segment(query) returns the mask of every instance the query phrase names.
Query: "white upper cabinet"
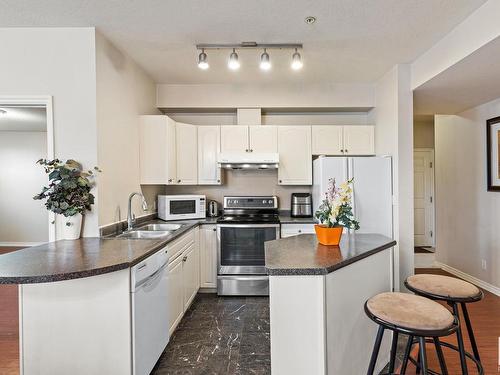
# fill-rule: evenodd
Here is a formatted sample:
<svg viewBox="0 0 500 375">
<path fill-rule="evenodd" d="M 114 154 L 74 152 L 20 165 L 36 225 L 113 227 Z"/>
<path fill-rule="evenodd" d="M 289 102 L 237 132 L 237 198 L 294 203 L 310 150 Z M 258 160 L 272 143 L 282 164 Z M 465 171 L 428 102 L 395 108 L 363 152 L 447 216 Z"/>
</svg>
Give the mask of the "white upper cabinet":
<svg viewBox="0 0 500 375">
<path fill-rule="evenodd" d="M 145 115 L 140 117 L 139 135 L 141 184 L 176 184 L 176 122 L 164 115 Z"/>
<path fill-rule="evenodd" d="M 374 126 L 366 125 L 337 126 L 335 125 L 322 125 L 320 126 L 312 126 L 312 151 L 313 155 L 375 155 L 374 142 Z"/>
<path fill-rule="evenodd" d="M 198 176 L 197 169 L 197 154 L 198 150 L 197 143 L 197 126 L 188 124 L 176 122 L 176 146 L 177 154 L 176 152 L 177 160 L 177 184 L 186 185 L 196 185 Z"/>
<path fill-rule="evenodd" d="M 274 153 L 278 152 L 277 147 L 277 126 L 260 125 L 262 126 L 249 126 L 249 146 L 250 152 Z"/>
<path fill-rule="evenodd" d="M 221 153 L 232 152 L 248 152 L 249 148 L 248 137 L 248 126 L 242 126 L 235 125 L 231 126 L 221 126 Z"/>
<path fill-rule="evenodd" d="M 312 185 L 312 161 L 311 138 L 311 126 L 278 126 L 278 146 L 279 158 L 278 181 L 280 185 Z"/>
<path fill-rule="evenodd" d="M 221 184 L 221 169 L 218 167 L 217 158 L 220 151 L 220 126 L 198 126 L 198 185 L 214 185 Z"/>
<path fill-rule="evenodd" d="M 375 155 L 374 136 L 374 126 L 343 126 L 344 138 L 344 154 L 351 155 Z"/>
<path fill-rule="evenodd" d="M 312 126 L 312 155 L 343 155 L 343 127 L 341 126 L 319 125 L 321 126 Z"/>
</svg>

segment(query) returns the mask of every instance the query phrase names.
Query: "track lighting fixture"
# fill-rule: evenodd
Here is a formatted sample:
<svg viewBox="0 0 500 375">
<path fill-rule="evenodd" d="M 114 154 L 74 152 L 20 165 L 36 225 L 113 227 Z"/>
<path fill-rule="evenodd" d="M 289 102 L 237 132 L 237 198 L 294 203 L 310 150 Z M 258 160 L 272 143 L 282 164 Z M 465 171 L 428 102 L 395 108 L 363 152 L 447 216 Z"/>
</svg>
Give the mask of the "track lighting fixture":
<svg viewBox="0 0 500 375">
<path fill-rule="evenodd" d="M 207 55 L 204 51 L 204 48 L 202 48 L 202 52 L 199 54 L 198 63 L 198 67 L 203 70 L 205 70 L 209 68 L 208 60 Z"/>
<path fill-rule="evenodd" d="M 291 66 L 293 70 L 300 70 L 303 66 L 300 53 L 297 50 L 297 48 L 295 48 L 295 51 L 292 56 L 292 61 Z"/>
<path fill-rule="evenodd" d="M 302 57 L 298 50 L 303 48 L 302 43 L 265 43 L 261 44 L 254 42 L 244 42 L 236 44 L 197 44 L 196 46 L 197 50 L 202 50 L 198 57 L 198 68 L 205 70 L 209 68 L 208 57 L 204 50 L 232 50 L 227 61 L 228 68 L 232 70 L 238 70 L 241 66 L 238 53 L 235 51 L 254 49 L 264 50 L 260 57 L 259 68 L 264 71 L 269 71 L 272 67 L 270 56 L 266 49 L 293 50 L 295 51 L 292 55 L 291 68 L 294 70 L 300 70 L 303 66 Z"/>
<path fill-rule="evenodd" d="M 261 56 L 260 69 L 266 71 L 271 69 L 271 65 L 269 53 L 268 55 L 266 48 L 264 48 L 264 51 Z"/>
<path fill-rule="evenodd" d="M 238 60 L 238 55 L 235 50 L 235 48 L 233 48 L 232 53 L 231 53 L 229 58 L 228 65 L 229 69 L 233 70 L 237 70 L 240 68 L 240 64 Z"/>
</svg>

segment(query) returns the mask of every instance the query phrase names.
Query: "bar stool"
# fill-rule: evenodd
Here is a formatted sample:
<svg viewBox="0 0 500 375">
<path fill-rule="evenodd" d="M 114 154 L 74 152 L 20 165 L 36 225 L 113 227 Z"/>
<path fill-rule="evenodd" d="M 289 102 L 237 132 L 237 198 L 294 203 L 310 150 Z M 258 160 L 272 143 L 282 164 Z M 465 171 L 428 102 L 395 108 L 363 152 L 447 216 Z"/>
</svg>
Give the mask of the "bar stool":
<svg viewBox="0 0 500 375">
<path fill-rule="evenodd" d="M 453 314 L 460 324 L 456 332 L 457 338 L 458 346 L 443 342 L 440 344 L 458 352 L 460 357 L 462 375 L 468 375 L 467 360 L 468 357 L 476 364 L 479 374 L 484 374 L 474 334 L 467 309 L 466 304 L 467 303 L 480 301 L 484 296 L 483 292 L 473 284 L 457 278 L 447 276 L 430 274 L 418 274 L 408 277 L 405 281 L 405 286 L 411 291 L 418 295 L 426 297 L 434 300 L 445 301 L 452 308 Z M 462 311 L 473 352 L 473 355 L 465 351 L 459 311 L 459 303 Z"/>
<path fill-rule="evenodd" d="M 403 362 L 400 374 L 405 374 L 411 349 L 415 338 L 419 341 L 419 349 L 420 367 L 424 375 L 429 374 L 425 349 L 426 336 L 432 338 L 436 348 L 442 374 L 448 374 L 439 338 L 454 333 L 458 327 L 458 322 L 446 308 L 438 303 L 426 298 L 406 293 L 392 292 L 386 292 L 377 295 L 366 301 L 364 307 L 365 312 L 370 319 L 379 325 L 377 334 L 368 369 L 367 375 L 373 375 L 381 343 L 385 329 L 393 331 L 389 368 L 389 374 L 393 374 L 394 370 L 398 338 L 400 332 L 409 336 L 404 355 Z"/>
</svg>

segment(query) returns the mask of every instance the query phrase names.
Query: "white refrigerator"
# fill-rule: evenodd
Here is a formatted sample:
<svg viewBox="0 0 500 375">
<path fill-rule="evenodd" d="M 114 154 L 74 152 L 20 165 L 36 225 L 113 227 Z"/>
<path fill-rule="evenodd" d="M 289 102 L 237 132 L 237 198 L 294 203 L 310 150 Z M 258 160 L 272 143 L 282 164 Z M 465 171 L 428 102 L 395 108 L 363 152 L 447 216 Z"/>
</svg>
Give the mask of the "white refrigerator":
<svg viewBox="0 0 500 375">
<path fill-rule="evenodd" d="M 393 238 L 393 206 L 392 179 L 392 159 L 388 157 L 329 157 L 321 156 L 313 161 L 313 181 L 312 196 L 314 213 L 318 208 L 326 195 L 329 179 L 335 178 L 338 185 L 349 179 L 354 178 L 353 191 L 353 209 L 355 217 L 360 223 L 360 228 L 356 233 L 378 233 Z"/>
</svg>

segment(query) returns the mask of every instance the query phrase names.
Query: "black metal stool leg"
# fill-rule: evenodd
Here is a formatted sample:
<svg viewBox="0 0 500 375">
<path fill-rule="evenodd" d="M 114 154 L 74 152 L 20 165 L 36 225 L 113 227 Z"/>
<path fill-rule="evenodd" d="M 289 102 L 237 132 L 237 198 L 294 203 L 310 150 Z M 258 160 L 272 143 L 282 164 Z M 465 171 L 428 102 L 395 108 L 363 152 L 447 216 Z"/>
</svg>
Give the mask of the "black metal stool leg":
<svg viewBox="0 0 500 375">
<path fill-rule="evenodd" d="M 417 375 L 420 374 L 421 366 L 421 359 L 420 355 L 417 355 L 416 372 Z"/>
<path fill-rule="evenodd" d="M 433 339 L 435 346 L 440 366 L 441 372 L 442 375 L 448 375 L 447 367 L 446 364 L 441 346 L 438 337 L 434 337 Z"/>
<path fill-rule="evenodd" d="M 396 355 L 397 348 L 398 336 L 399 335 L 397 331 L 393 331 L 393 336 L 391 350 L 390 357 L 389 372 L 391 375 L 394 371 Z"/>
<path fill-rule="evenodd" d="M 425 347 L 425 337 L 419 337 L 419 348 L 420 356 L 419 354 L 420 362 L 420 366 L 422 370 L 422 374 L 424 375 L 428 375 L 427 361 Z"/>
<path fill-rule="evenodd" d="M 466 304 L 462 302 L 461 305 L 463 314 L 467 329 L 469 337 L 474 355 L 474 356 L 478 362 L 480 362 L 480 358 L 474 334 L 470 320 L 466 306 Z M 478 369 L 479 371 L 479 367 L 478 365 Z"/>
<path fill-rule="evenodd" d="M 462 375 L 468 375 L 467 363 L 466 361 L 465 350 L 462 333 L 460 325 L 459 325 L 457 330 L 456 332 L 459 350 L 460 359 L 461 363 Z M 452 304 L 454 316 L 455 315 L 459 320 L 459 313 L 458 306 L 455 302 Z"/>
<path fill-rule="evenodd" d="M 406 347 L 402 363 L 400 374 L 403 375 L 406 373 L 407 365 L 408 365 L 409 357 L 411 350 L 413 342 L 414 336 L 410 335 L 409 336 L 408 341 Z"/>
<path fill-rule="evenodd" d="M 381 343 L 383 336 L 384 331 L 384 327 L 383 326 L 379 326 L 373 350 L 371 357 L 367 375 L 373 375 Z"/>
</svg>

